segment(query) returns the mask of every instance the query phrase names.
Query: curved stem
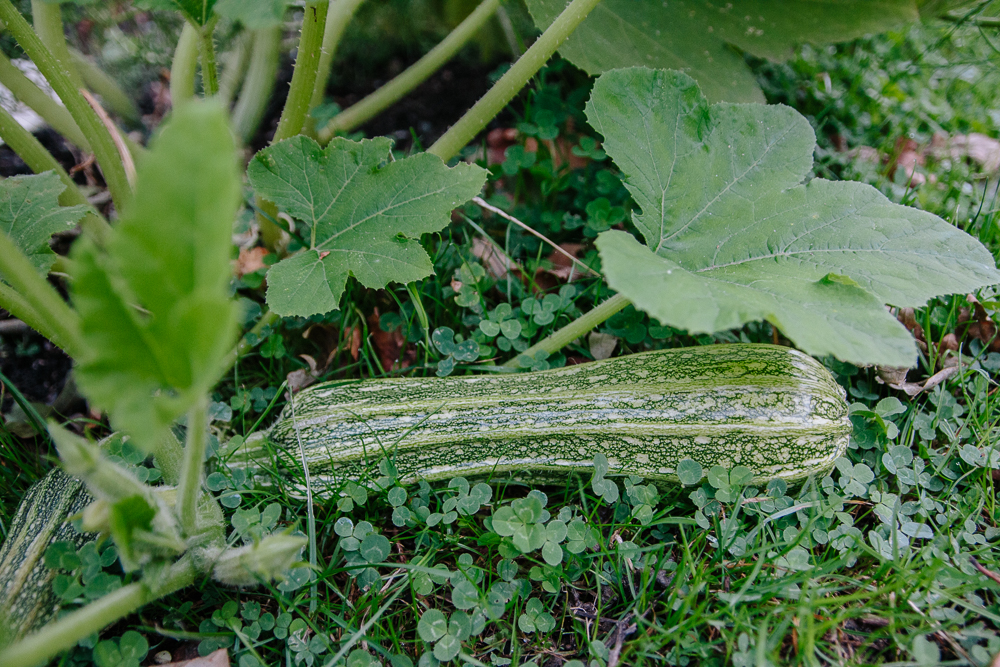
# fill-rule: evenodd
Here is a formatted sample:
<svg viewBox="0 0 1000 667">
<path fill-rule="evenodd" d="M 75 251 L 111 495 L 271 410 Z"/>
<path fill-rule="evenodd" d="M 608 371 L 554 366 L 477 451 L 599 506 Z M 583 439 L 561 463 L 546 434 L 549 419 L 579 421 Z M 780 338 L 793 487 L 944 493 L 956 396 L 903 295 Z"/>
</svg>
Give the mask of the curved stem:
<svg viewBox="0 0 1000 667">
<path fill-rule="evenodd" d="M 553 354 L 602 323 L 629 305 L 632 302 L 621 294 L 617 294 L 601 304 L 552 334 L 521 354 L 532 357 L 539 351 L 544 351 L 549 354 Z M 503 365 L 507 368 L 519 368 L 518 356 Z"/>
<path fill-rule="evenodd" d="M 41 116 L 55 131 L 85 152 L 91 152 L 89 143 L 66 108 L 48 95 L 22 73 L 4 54 L 0 53 L 0 83 L 9 89 L 15 97 Z"/>
<path fill-rule="evenodd" d="M 187 428 L 187 439 L 184 449 L 183 461 L 177 495 L 178 513 L 182 529 L 188 538 L 198 534 L 198 523 L 197 518 L 198 500 L 202 491 L 202 477 L 207 439 L 208 420 L 207 415 L 207 397 L 202 395 L 188 413 Z"/>
<path fill-rule="evenodd" d="M 465 146 L 492 120 L 544 65 L 561 45 L 601 0 L 573 0 L 534 43 L 489 91 L 440 138 L 427 151 L 447 161 L 456 155 Z"/>
<path fill-rule="evenodd" d="M 31 0 L 34 29 L 41 41 L 49 50 L 58 64 L 66 73 L 77 89 L 83 88 L 83 81 L 73 62 L 65 36 L 60 4 L 48 2 L 44 0 Z"/>
<path fill-rule="evenodd" d="M 219 86 L 214 41 L 214 30 L 218 20 L 212 20 L 199 28 L 199 51 L 201 60 L 203 89 L 205 97 L 211 97 L 218 94 Z"/>
<path fill-rule="evenodd" d="M 42 323 L 55 337 L 55 342 L 72 356 L 77 357 L 81 350 L 81 339 L 79 317 L 41 275 L 7 235 L 0 232 L 0 273 L 7 282 L 39 317 Z"/>
<path fill-rule="evenodd" d="M 329 8 L 324 33 L 321 53 L 317 70 L 317 74 L 310 105 L 310 111 L 323 103 L 326 89 L 332 69 L 333 61 L 340 41 L 351 19 L 364 0 L 335 0 Z M 308 117 L 306 123 L 308 131 L 312 132 L 314 122 Z"/>
<path fill-rule="evenodd" d="M 472 13 L 435 47 L 410 67 L 374 92 L 334 117 L 326 127 L 319 134 L 320 143 L 326 144 L 336 133 L 351 131 L 382 112 L 422 83 L 447 62 L 478 33 L 483 26 L 496 12 L 500 4 L 500 0 L 483 0 Z"/>
<path fill-rule="evenodd" d="M 146 604 L 194 583 L 198 573 L 190 558 L 185 557 L 173 565 L 158 585 L 153 586 L 141 581 L 127 585 L 96 600 L 83 608 L 73 611 L 12 646 L 0 651 L 0 663 L 6 667 L 32 667 L 45 663 L 60 652 L 71 648 L 81 639 L 102 629 L 113 622 L 134 612 Z"/>
<path fill-rule="evenodd" d="M 324 35 L 323 36 L 330 0 L 310 0 L 306 3 L 295 65 L 287 99 L 278 124 L 272 143 L 297 135 L 301 132 L 310 109 L 310 105 L 317 76 Z"/>
<path fill-rule="evenodd" d="M 140 112 L 131 98 L 110 76 L 88 59 L 85 55 L 70 47 L 69 54 L 84 83 L 95 93 L 100 96 L 106 105 L 113 111 L 131 123 L 137 124 L 141 122 Z"/>
<path fill-rule="evenodd" d="M 59 334 L 51 330 L 46 321 L 24 298 L 5 283 L 0 282 L 0 307 L 4 308 L 12 315 L 46 338 L 67 353 L 71 343 L 62 339 Z"/>
<path fill-rule="evenodd" d="M 90 207 L 88 200 L 81 192 L 65 170 L 35 137 L 18 123 L 9 113 L 0 108 L 0 136 L 24 161 L 32 171 L 38 174 L 48 171 L 54 171 L 66 187 L 59 199 L 59 203 L 64 206 L 80 205 L 87 206 L 89 211 L 82 221 L 82 228 L 99 244 L 103 244 L 111 230 L 110 225 Z"/>
<path fill-rule="evenodd" d="M 53 54 L 45 46 L 10 0 L 0 0 L 0 19 L 21 47 L 48 81 L 74 118 L 89 142 L 104 176 L 113 200 L 119 211 L 131 197 L 131 192 L 118 151 L 110 134 L 75 84 L 71 73 L 61 65 Z"/>
<path fill-rule="evenodd" d="M 171 101 L 174 108 L 178 108 L 188 101 L 194 98 L 195 90 L 195 77 L 197 68 L 199 36 L 197 28 L 186 21 L 174 52 L 171 68 L 170 89 Z"/>
<path fill-rule="evenodd" d="M 233 128 L 244 143 L 249 142 L 256 133 L 274 89 L 278 69 L 281 34 L 281 26 L 255 31 L 249 67 L 243 87 L 232 114 Z"/>
</svg>

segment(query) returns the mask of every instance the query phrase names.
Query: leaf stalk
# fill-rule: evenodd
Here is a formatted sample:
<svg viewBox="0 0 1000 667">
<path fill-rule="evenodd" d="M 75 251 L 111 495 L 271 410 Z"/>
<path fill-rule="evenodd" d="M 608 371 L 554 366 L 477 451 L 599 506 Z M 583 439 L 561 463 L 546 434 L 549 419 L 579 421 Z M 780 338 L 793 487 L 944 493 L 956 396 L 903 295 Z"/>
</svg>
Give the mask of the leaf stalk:
<svg viewBox="0 0 1000 667">
<path fill-rule="evenodd" d="M 601 0 L 573 0 L 556 19 L 491 89 L 442 136 L 428 149 L 429 153 L 436 155 L 446 162 L 456 155 L 493 119 L 545 64 L 576 28 L 596 6 Z"/>
</svg>

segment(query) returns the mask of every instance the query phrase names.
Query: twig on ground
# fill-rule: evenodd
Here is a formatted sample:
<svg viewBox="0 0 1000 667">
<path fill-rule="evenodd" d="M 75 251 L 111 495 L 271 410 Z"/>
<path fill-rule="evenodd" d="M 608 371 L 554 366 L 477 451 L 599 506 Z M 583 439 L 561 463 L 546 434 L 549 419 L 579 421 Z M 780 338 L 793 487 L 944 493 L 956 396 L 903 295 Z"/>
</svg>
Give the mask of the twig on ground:
<svg viewBox="0 0 1000 667">
<path fill-rule="evenodd" d="M 480 197 L 476 197 L 471 200 L 481 207 L 488 210 L 513 223 L 520 227 L 524 230 L 540 239 L 551 247 L 557 252 L 565 256 L 584 270 L 596 277 L 600 277 L 601 275 L 568 252 L 543 235 L 504 211 L 488 203 Z"/>
</svg>

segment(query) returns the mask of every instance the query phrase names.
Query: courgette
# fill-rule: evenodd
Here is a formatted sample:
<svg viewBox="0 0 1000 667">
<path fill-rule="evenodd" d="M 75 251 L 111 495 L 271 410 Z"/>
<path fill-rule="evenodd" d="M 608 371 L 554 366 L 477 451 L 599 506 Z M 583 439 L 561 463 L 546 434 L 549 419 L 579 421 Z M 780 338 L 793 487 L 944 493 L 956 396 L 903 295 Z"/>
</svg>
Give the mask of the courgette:
<svg viewBox="0 0 1000 667">
<path fill-rule="evenodd" d="M 66 541 L 75 544 L 78 548 L 96 536 L 78 532 L 68 520 L 79 513 L 93 500 L 81 482 L 58 469 L 54 469 L 30 488 L 19 506 L 0 550 L 0 646 L 42 625 L 59 611 L 60 600 L 52 588 L 52 580 L 58 572 L 47 567 L 44 560 L 45 551 L 53 542 Z"/>
<path fill-rule="evenodd" d="M 658 483 L 676 482 L 676 463 L 690 457 L 704 467 L 745 465 L 754 471 L 758 483 L 774 478 L 795 481 L 828 471 L 846 448 L 851 427 L 844 391 L 820 363 L 797 351 L 780 346 L 732 344 L 655 351 L 540 372 L 465 377 L 385 379 L 315 385 L 299 393 L 265 435 L 247 440 L 234 454 L 229 465 L 255 468 L 263 481 L 275 474 L 274 455 L 283 460 L 287 471 L 301 475 L 300 445 L 317 492 L 337 489 L 346 481 L 377 478 L 377 462 L 386 457 L 394 463 L 403 482 L 475 476 L 511 475 L 527 482 L 559 481 L 572 472 L 591 473 L 595 454 L 605 454 L 613 474 L 639 476 Z"/>
</svg>

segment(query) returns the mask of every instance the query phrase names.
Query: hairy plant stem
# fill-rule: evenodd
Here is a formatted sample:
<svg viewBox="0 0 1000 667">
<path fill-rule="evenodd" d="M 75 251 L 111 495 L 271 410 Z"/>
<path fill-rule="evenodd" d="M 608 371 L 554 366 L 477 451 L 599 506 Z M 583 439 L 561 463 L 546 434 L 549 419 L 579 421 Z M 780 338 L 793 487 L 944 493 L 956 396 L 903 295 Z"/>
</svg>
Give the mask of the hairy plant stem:
<svg viewBox="0 0 1000 667">
<path fill-rule="evenodd" d="M 46 321 L 20 294 L 4 283 L 0 282 L 0 306 L 7 310 L 12 315 L 49 340 L 59 348 L 68 352 L 69 343 L 61 338 L 58 333 L 51 330 Z"/>
<path fill-rule="evenodd" d="M 41 276 L 30 262 L 5 233 L 0 233 L 0 274 L 37 315 L 42 325 L 47 331 L 38 331 L 47 337 L 52 334 L 51 340 L 72 356 L 79 357 L 82 351 L 79 316 L 60 296 L 52 286 Z"/>
<path fill-rule="evenodd" d="M 202 477 L 207 439 L 208 420 L 207 413 L 207 396 L 199 396 L 196 403 L 189 411 L 187 417 L 187 437 L 178 488 L 177 508 L 181 526 L 188 538 L 198 534 L 197 514 L 199 497 L 202 491 Z"/>
<path fill-rule="evenodd" d="M 178 108 L 188 101 L 193 100 L 195 93 L 195 80 L 197 68 L 199 40 L 198 29 L 189 22 L 185 22 L 174 53 L 171 67 L 170 86 L 171 101 L 174 108 Z"/>
<path fill-rule="evenodd" d="M 119 211 L 130 199 L 132 194 L 115 143 L 107 129 L 85 99 L 70 74 L 42 42 L 10 0 L 0 0 L 0 20 L 57 93 L 88 140 L 103 173 L 113 200 Z"/>
<path fill-rule="evenodd" d="M 429 153 L 439 156 L 442 160 L 447 161 L 459 153 L 510 101 L 544 65 L 561 45 L 601 0 L 573 0 L 556 19 L 491 89 L 442 136 L 428 149 Z"/>
<path fill-rule="evenodd" d="M 573 341 L 587 333 L 629 305 L 632 302 L 621 294 L 617 294 L 531 347 L 521 354 L 532 357 L 539 351 L 544 351 L 550 354 L 554 354 Z M 518 356 L 503 364 L 507 368 L 519 368 Z"/>
<path fill-rule="evenodd" d="M 301 31 L 297 54 L 287 100 L 283 109 L 272 143 L 295 136 L 301 132 L 310 109 L 310 102 L 313 95 L 323 43 L 326 20 L 329 7 L 329 0 L 308 0 L 304 9 L 303 26 Z"/>
<path fill-rule="evenodd" d="M 299 134 L 303 129 L 309 110 L 322 48 L 323 36 L 330 0 L 309 0 L 304 9 L 303 26 L 301 30 L 297 56 L 287 99 L 272 140 L 275 143 Z M 258 196 L 255 203 L 258 209 L 257 220 L 262 239 L 269 250 L 277 250 L 282 238 L 282 230 L 271 221 L 278 215 L 277 205 Z"/>
<path fill-rule="evenodd" d="M 102 629 L 113 622 L 134 612 L 148 603 L 194 583 L 198 572 L 189 556 L 185 556 L 169 568 L 164 577 L 155 583 L 137 582 L 129 584 L 94 601 L 82 608 L 69 613 L 0 652 L 0 663 L 6 667 L 35 667 L 46 662 L 62 651 L 70 649 L 81 639 Z"/>
<path fill-rule="evenodd" d="M 435 47 L 410 67 L 374 92 L 334 117 L 330 122 L 319 134 L 320 143 L 326 144 L 337 132 L 347 132 L 356 128 L 386 109 L 422 83 L 447 62 L 478 33 L 483 26 L 496 12 L 500 4 L 500 0 L 482 0 L 475 10 Z"/>
<path fill-rule="evenodd" d="M 8 113 L 0 107 L 0 138 L 20 156 L 32 171 L 38 174 L 48 171 L 54 171 L 66 187 L 59 199 L 59 203 L 64 206 L 83 205 L 88 207 L 89 211 L 82 220 L 81 225 L 85 232 L 102 246 L 112 229 L 105 219 L 92 210 L 88 201 L 63 168 L 36 138 L 24 128 Z"/>
<path fill-rule="evenodd" d="M 332 70 L 333 61 L 340 41 L 351 19 L 364 0 L 334 0 L 329 8 L 324 33 L 321 53 L 317 69 L 317 74 L 312 96 L 310 102 L 310 110 L 320 106 L 324 100 L 326 87 Z M 315 126 L 314 119 L 308 117 L 306 121 L 306 130 L 308 134 L 315 134 Z"/>
<path fill-rule="evenodd" d="M 83 87 L 83 81 L 73 62 L 66 40 L 61 11 L 61 4 L 49 2 L 45 0 L 32 0 L 31 5 L 34 29 L 41 41 L 48 49 L 58 64 L 68 76 L 78 90 Z"/>
<path fill-rule="evenodd" d="M 73 118 L 66 108 L 48 95 L 26 76 L 4 55 L 0 52 L 0 83 L 9 89 L 15 97 L 41 116 L 58 133 L 85 152 L 90 152 L 90 145 Z"/>
<path fill-rule="evenodd" d="M 219 85 L 214 40 L 214 30 L 218 19 L 214 19 L 198 28 L 203 89 L 205 97 L 211 97 L 217 95 L 219 91 Z"/>
<path fill-rule="evenodd" d="M 85 83 L 93 92 L 100 96 L 106 105 L 114 112 L 132 123 L 137 124 L 141 122 L 140 112 L 131 98 L 107 73 L 88 59 L 85 55 L 70 47 L 69 52 L 74 65 Z"/>
<path fill-rule="evenodd" d="M 233 128 L 244 143 L 248 143 L 256 133 L 274 88 L 278 69 L 281 35 L 281 26 L 254 31 L 253 41 L 249 66 L 243 86 L 232 114 Z"/>
</svg>

